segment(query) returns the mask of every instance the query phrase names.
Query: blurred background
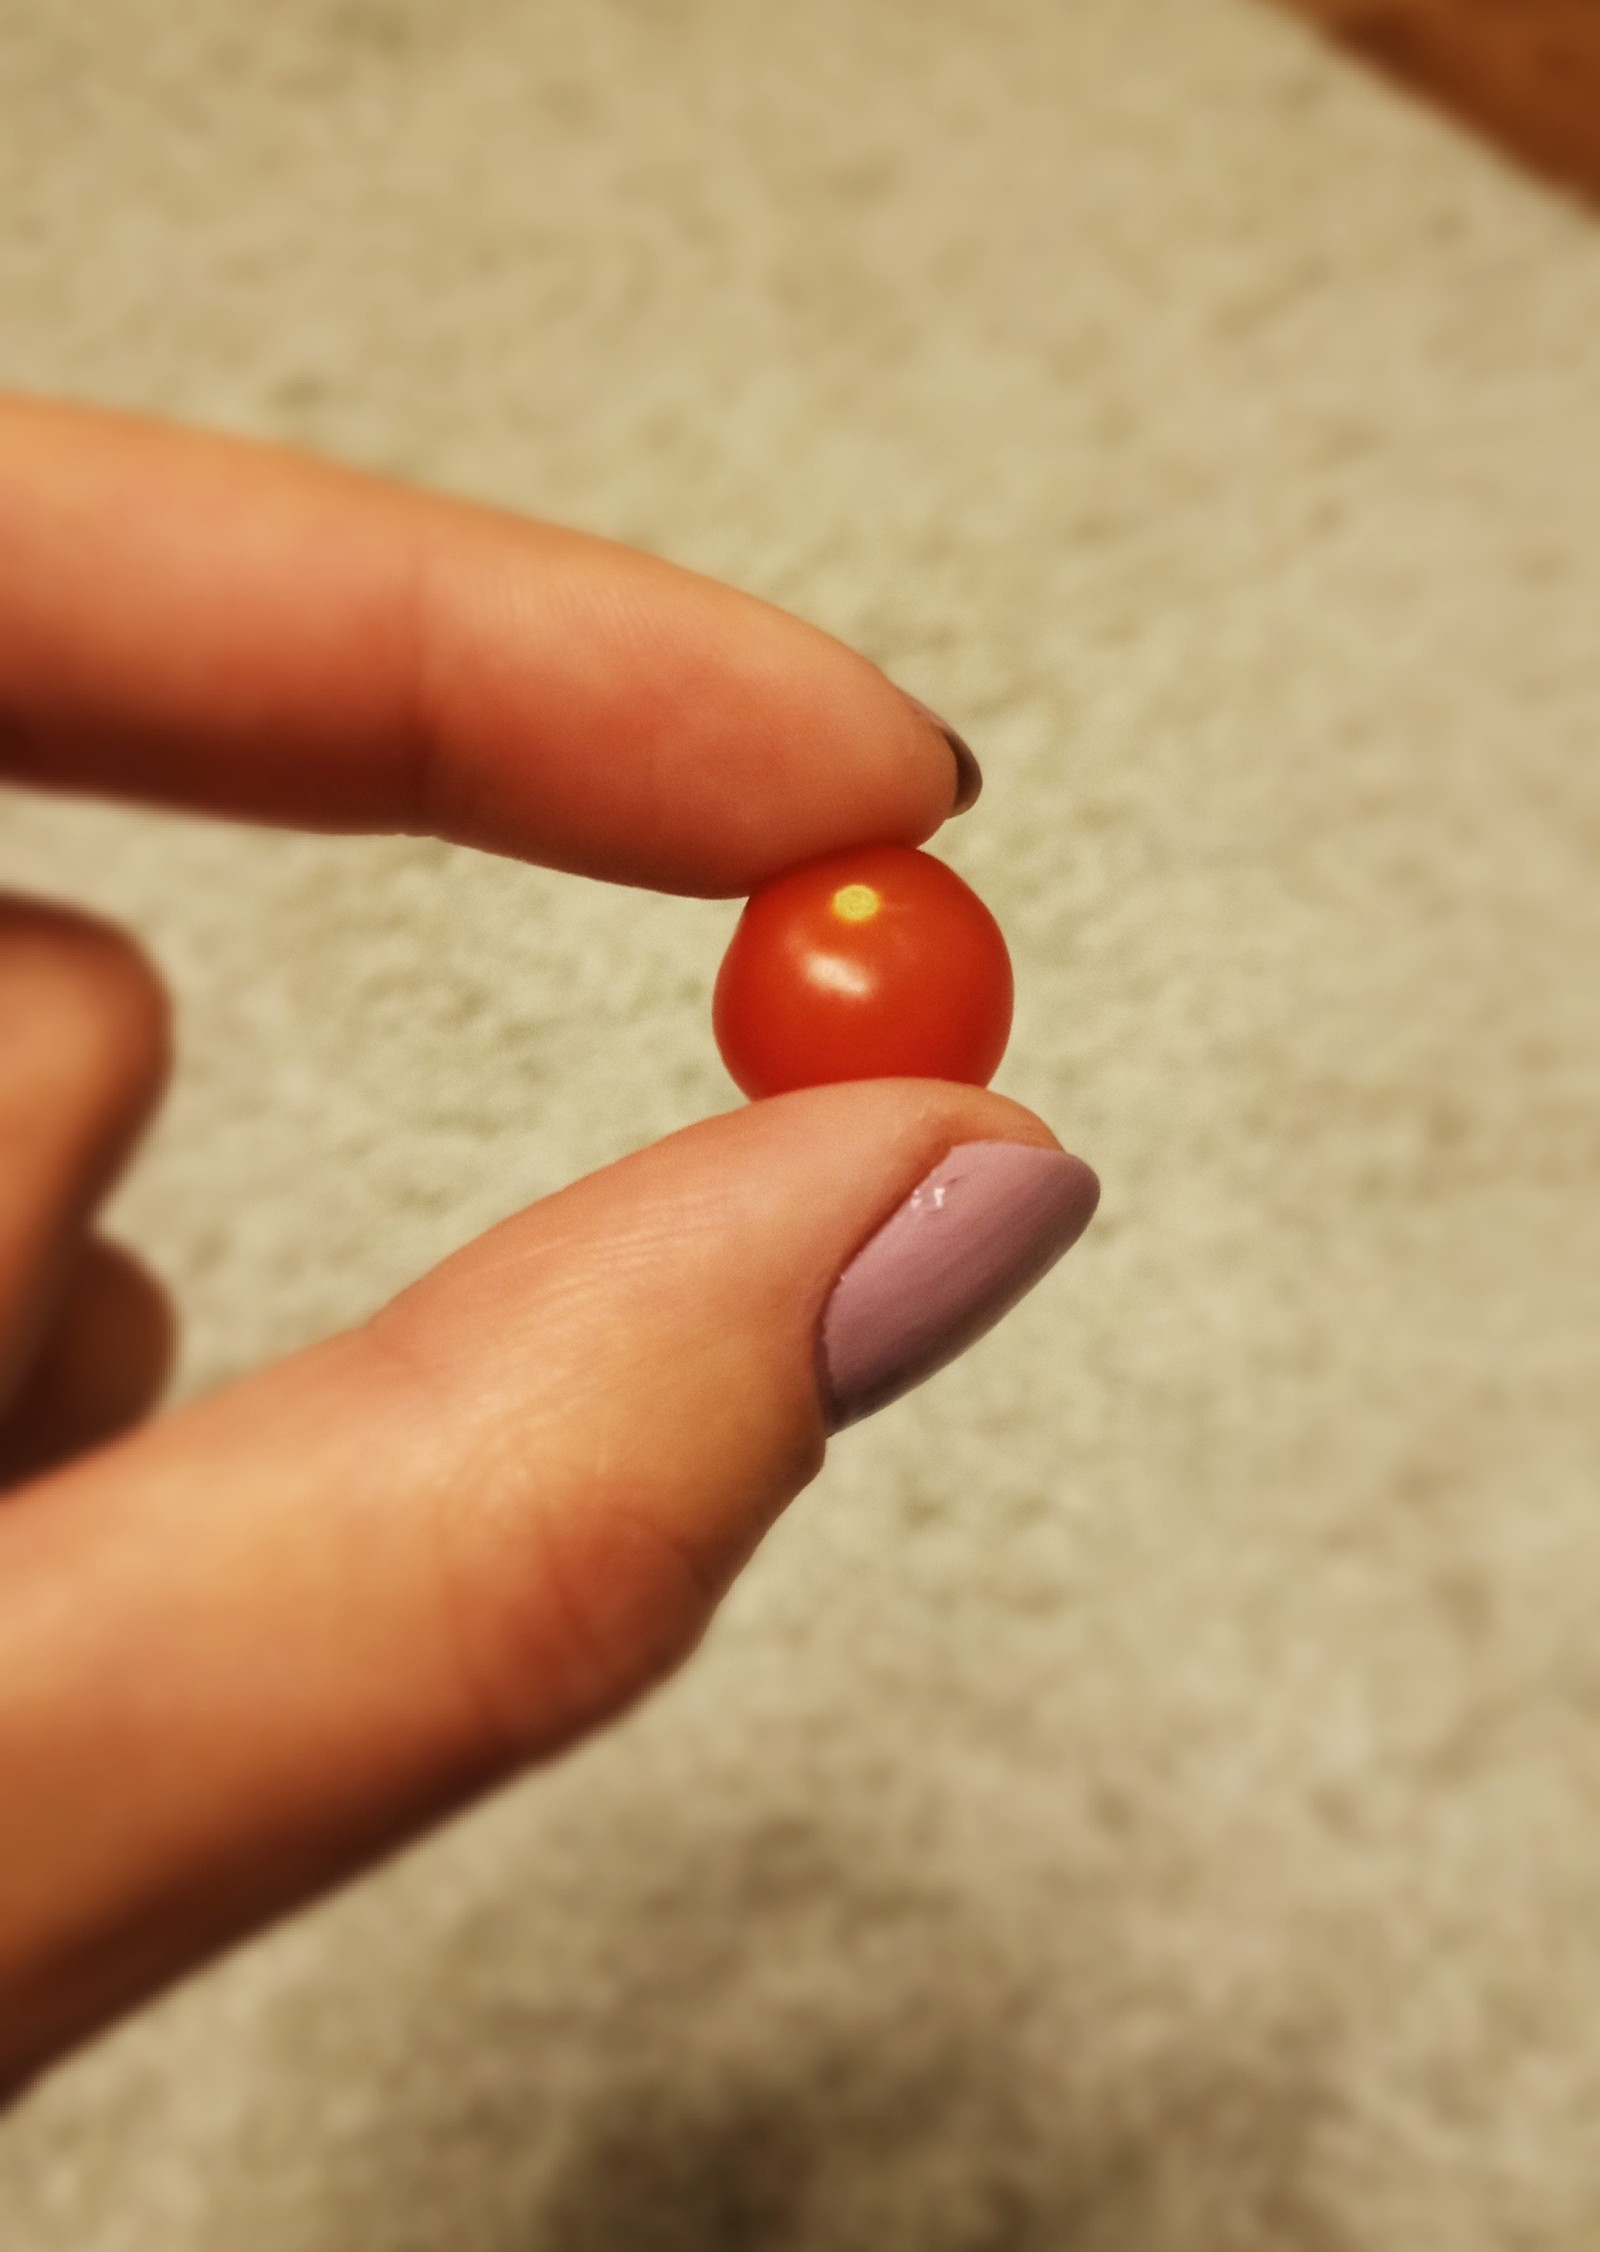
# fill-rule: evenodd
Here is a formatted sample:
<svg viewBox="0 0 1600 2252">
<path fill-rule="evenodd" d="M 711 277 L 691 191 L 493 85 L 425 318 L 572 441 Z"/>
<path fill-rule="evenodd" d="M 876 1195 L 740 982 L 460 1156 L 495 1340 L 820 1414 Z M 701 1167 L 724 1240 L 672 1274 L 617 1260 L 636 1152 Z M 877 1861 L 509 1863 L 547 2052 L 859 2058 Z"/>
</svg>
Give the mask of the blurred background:
<svg viewBox="0 0 1600 2252">
<path fill-rule="evenodd" d="M 1103 1173 L 1103 1215 L 1050 1285 L 938 1385 L 843 1439 L 686 1674 L 620 1731 L 193 1985 L 52 2079 L 0 2129 L 6 2252 L 680 2252 L 766 2246 L 834 2252 L 1317 2252 L 1591 2246 L 1600 2223 L 1600 1196 L 1600 759 L 1600 232 L 1590 217 L 1368 74 L 1298 21 L 1236 0 L 494 0 L 5 0 L 0 48 L 0 381 L 268 436 L 637 542 L 790 606 L 860 646 L 970 736 L 989 776 L 981 808 L 939 843 L 1001 915 L 1019 967 L 1019 1026 L 1001 1079 Z M 166 1120 L 112 1216 L 180 1292 L 188 1393 L 361 1314 L 451 1245 L 529 1198 L 732 1099 L 708 1033 L 708 987 L 735 909 L 601 890 L 422 842 L 289 838 L 0 792 L 0 882 L 96 905 L 139 931 L 179 994 L 182 1067 Z"/>
</svg>

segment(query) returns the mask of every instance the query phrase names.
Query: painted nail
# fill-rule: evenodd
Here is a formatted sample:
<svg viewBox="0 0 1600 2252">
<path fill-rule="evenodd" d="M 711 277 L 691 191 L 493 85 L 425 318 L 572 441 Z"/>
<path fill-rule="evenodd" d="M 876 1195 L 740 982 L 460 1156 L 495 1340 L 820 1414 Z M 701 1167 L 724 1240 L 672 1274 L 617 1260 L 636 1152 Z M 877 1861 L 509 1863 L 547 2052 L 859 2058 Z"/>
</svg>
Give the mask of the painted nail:
<svg viewBox="0 0 1600 2252">
<path fill-rule="evenodd" d="M 957 778 L 956 794 L 952 809 L 953 816 L 965 813 L 976 802 L 983 788 L 983 775 L 975 755 L 961 736 L 933 710 L 916 697 L 908 695 L 908 701 L 943 736 L 954 758 Z"/>
<path fill-rule="evenodd" d="M 973 1142 L 954 1148 L 864 1245 L 838 1280 L 824 1310 L 818 1340 L 819 1382 L 830 1429 L 838 1430 L 877 1411 L 958 1356 L 1018 1302 L 1083 1232 L 1098 1202 L 1099 1182 L 1083 1161 L 1062 1152 L 1009 1142 Z"/>
</svg>

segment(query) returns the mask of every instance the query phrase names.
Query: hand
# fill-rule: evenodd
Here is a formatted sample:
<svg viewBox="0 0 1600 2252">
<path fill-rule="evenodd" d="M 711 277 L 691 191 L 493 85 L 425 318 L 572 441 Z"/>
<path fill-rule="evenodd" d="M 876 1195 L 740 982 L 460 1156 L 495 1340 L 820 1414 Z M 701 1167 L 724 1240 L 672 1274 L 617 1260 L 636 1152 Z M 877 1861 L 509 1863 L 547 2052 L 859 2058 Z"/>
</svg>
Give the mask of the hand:
<svg viewBox="0 0 1600 2252">
<path fill-rule="evenodd" d="M 588 1178 L 491 1231 L 361 1327 L 138 1432 L 169 1357 L 165 1302 L 137 1264 L 91 1235 L 92 1216 L 161 1091 L 169 1036 L 160 985 L 128 940 L 69 912 L 13 900 L 0 913 L 0 1471 L 13 1487 L 0 1504 L 0 2085 L 13 2090 L 74 2042 L 226 1944 L 358 1869 L 497 1780 L 612 1717 L 686 1655 L 765 1527 L 819 1467 L 828 1430 L 895 1395 L 995 1319 L 1087 1222 L 1095 1183 L 1029 1113 L 976 1089 L 911 1080 L 855 1083 L 786 1096 L 713 1118 Z M 257 449 L 57 408 L 0 405 L 0 777 L 326 829 L 422 830 L 586 875 L 689 893 L 735 895 L 796 861 L 864 838 L 923 841 L 954 807 L 958 774 L 940 728 L 861 657 L 756 601 L 614 547 Z"/>
</svg>

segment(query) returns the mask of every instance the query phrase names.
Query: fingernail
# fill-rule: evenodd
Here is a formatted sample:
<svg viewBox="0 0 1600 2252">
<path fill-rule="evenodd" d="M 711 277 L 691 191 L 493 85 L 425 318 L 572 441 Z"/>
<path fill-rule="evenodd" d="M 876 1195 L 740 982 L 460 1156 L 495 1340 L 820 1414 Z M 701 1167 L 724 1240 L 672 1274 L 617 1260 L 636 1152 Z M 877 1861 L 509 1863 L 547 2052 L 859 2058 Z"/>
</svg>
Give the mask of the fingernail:
<svg viewBox="0 0 1600 2252">
<path fill-rule="evenodd" d="M 983 788 L 983 775 L 976 757 L 964 739 L 945 721 L 918 698 L 908 695 L 908 702 L 941 733 L 950 749 L 955 762 L 957 782 L 952 814 L 958 815 L 968 811 L 977 800 Z"/>
<path fill-rule="evenodd" d="M 871 1414 L 909 1390 L 966 1350 L 1022 1298 L 1083 1232 L 1098 1202 L 1099 1182 L 1083 1161 L 1062 1152 L 1008 1142 L 974 1142 L 954 1148 L 864 1245 L 838 1280 L 823 1312 L 818 1350 L 820 1386 L 830 1429 L 838 1430 Z"/>
</svg>

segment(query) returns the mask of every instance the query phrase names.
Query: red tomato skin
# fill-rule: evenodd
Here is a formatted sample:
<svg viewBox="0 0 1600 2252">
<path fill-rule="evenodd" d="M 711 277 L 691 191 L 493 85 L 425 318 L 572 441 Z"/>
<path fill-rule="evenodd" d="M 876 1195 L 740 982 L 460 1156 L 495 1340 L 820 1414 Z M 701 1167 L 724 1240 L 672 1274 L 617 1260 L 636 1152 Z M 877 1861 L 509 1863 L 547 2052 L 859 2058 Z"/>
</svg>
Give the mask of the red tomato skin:
<svg viewBox="0 0 1600 2252">
<path fill-rule="evenodd" d="M 987 1085 L 1001 1062 L 1011 1026 L 1014 976 L 999 925 L 975 892 L 945 863 L 907 846 L 879 845 L 850 848 L 785 872 L 751 895 L 720 968 L 712 1004 L 718 1050 L 738 1087 L 753 1098 L 849 1079 L 912 1076 Z M 847 919 L 836 903 L 841 892 L 874 894 L 878 904 L 861 919 Z"/>
</svg>

